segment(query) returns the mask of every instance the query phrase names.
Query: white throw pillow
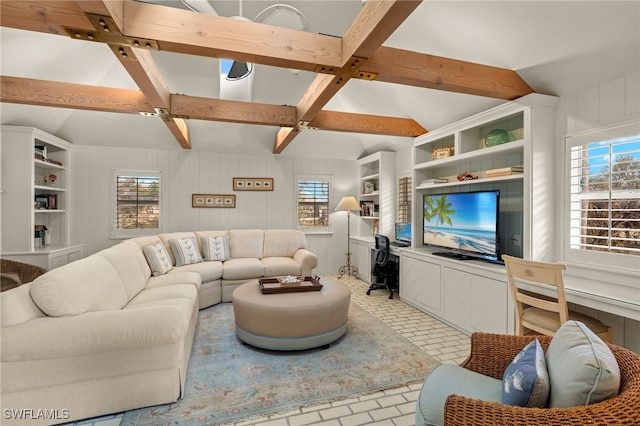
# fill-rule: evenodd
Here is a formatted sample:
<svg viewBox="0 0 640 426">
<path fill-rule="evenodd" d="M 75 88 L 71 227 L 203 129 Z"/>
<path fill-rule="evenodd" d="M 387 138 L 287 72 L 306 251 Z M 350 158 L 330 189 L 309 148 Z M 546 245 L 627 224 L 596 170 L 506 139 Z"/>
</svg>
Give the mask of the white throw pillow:
<svg viewBox="0 0 640 426">
<path fill-rule="evenodd" d="M 599 402 L 617 395 L 619 391 L 620 377 L 620 370 L 614 355 L 606 343 L 585 326 L 582 322 L 571 320 L 563 324 L 558 330 L 550 342 L 546 355 L 546 359 L 551 388 L 549 402 L 549 408 L 559 408 L 581 406 Z"/>
<path fill-rule="evenodd" d="M 154 243 L 156 244 L 143 246 L 143 253 L 150 267 L 153 276 L 157 276 L 165 274 L 171 270 L 173 266 L 169 255 L 164 246 L 161 242 Z"/>
<path fill-rule="evenodd" d="M 184 265 L 202 262 L 202 258 L 195 238 L 182 238 L 178 239 L 170 239 L 169 243 L 176 260 L 176 266 L 182 266 Z"/>
<path fill-rule="evenodd" d="M 221 236 L 217 237 L 202 237 L 202 243 L 204 255 L 205 260 L 210 261 L 223 261 L 230 260 L 229 237 L 227 236 Z"/>
</svg>

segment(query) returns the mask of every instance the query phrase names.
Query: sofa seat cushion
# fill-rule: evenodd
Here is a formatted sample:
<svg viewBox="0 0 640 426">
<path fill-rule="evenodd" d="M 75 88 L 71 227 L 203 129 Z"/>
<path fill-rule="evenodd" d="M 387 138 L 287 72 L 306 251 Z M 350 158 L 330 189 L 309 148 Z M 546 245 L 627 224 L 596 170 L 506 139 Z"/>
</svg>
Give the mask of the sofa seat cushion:
<svg viewBox="0 0 640 426">
<path fill-rule="evenodd" d="M 300 264 L 293 259 L 289 257 L 269 257 L 261 259 L 261 261 L 264 267 L 264 276 L 299 275 L 301 274 L 301 269 Z"/>
<path fill-rule="evenodd" d="M 93 255 L 52 270 L 35 279 L 31 288 L 31 296 L 39 308 L 48 315 L 57 317 L 61 316 L 78 315 L 87 312 L 121 309 L 128 301 L 127 292 L 120 276 L 116 270 L 106 258 L 99 255 Z"/>
<path fill-rule="evenodd" d="M 264 275 L 264 267 L 260 260 L 256 258 L 239 258 L 226 261 L 223 265 L 223 279 L 228 280 L 249 279 L 263 277 Z"/>
<path fill-rule="evenodd" d="M 201 282 L 207 282 L 221 279 L 223 274 L 223 263 L 218 261 L 206 261 L 204 262 L 175 267 L 168 275 L 185 272 L 195 272 L 201 275 Z"/>
<path fill-rule="evenodd" d="M 173 285 L 151 288 L 147 288 L 134 297 L 124 309 L 129 309 L 144 306 L 154 306 L 168 304 L 173 304 L 172 300 L 177 299 L 186 299 L 190 301 L 193 306 L 196 302 L 198 295 L 198 290 L 192 284 L 177 284 Z"/>
<path fill-rule="evenodd" d="M 416 405 L 415 420 L 415 426 L 432 425 L 444 425 L 444 415 L 443 411 L 447 397 L 453 394 L 486 401 L 501 403 L 501 397 L 502 381 L 494 378 L 471 371 L 457 365 L 445 364 L 434 369 L 425 380 Z"/>
</svg>

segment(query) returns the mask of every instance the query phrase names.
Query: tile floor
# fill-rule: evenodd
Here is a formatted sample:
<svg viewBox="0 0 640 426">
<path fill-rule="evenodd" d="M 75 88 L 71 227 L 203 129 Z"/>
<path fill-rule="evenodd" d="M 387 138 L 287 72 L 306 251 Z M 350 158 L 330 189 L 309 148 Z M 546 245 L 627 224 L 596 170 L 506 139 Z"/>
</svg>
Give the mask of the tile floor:
<svg viewBox="0 0 640 426">
<path fill-rule="evenodd" d="M 304 425 L 325 426 L 351 426 L 360 425 L 409 426 L 414 424 L 414 411 L 421 385 L 417 384 L 344 400 L 308 407 L 272 416 L 264 417 L 232 424 L 236 426 L 300 426 Z M 388 292 L 381 290 L 373 291 L 370 296 L 365 295 L 369 284 L 350 277 L 340 279 L 352 290 L 352 301 L 368 311 L 396 330 L 420 348 L 444 363 L 460 364 L 469 354 L 469 336 L 401 301 L 396 293 L 393 300 L 388 299 Z M 123 415 L 117 414 L 73 423 L 79 426 L 118 426 Z"/>
</svg>

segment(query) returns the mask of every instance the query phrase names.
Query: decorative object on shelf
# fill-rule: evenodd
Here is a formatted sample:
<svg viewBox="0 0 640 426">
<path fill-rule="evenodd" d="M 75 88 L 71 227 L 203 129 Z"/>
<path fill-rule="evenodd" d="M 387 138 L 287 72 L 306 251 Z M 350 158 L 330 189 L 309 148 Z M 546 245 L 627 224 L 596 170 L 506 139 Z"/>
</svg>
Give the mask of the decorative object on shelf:
<svg viewBox="0 0 640 426">
<path fill-rule="evenodd" d="M 361 211 L 360 215 L 364 217 L 372 217 L 374 214 L 374 203 L 371 201 L 364 201 L 360 203 L 360 211 Z"/>
<path fill-rule="evenodd" d="M 233 191 L 273 191 L 274 183 L 274 178 L 245 178 L 233 177 Z"/>
<path fill-rule="evenodd" d="M 350 223 L 351 211 L 361 211 L 361 208 L 354 196 L 344 196 L 340 201 L 334 211 L 347 211 L 347 254 L 346 252 L 347 259 L 347 263 L 339 268 L 339 279 L 346 274 L 350 276 L 357 276 L 358 271 L 356 267 L 351 265 L 350 240 Z"/>
<path fill-rule="evenodd" d="M 494 129 L 488 133 L 485 137 L 485 145 L 488 147 L 492 147 L 501 144 L 506 143 L 510 141 L 510 137 L 508 132 L 502 129 Z"/>
<path fill-rule="evenodd" d="M 448 183 L 448 179 L 446 178 L 431 178 L 429 179 L 425 179 L 420 181 L 420 184 L 421 186 L 426 185 L 431 185 L 435 184 Z"/>
<path fill-rule="evenodd" d="M 236 196 L 232 194 L 192 194 L 192 207 L 197 208 L 235 208 L 236 204 Z"/>
<path fill-rule="evenodd" d="M 53 185 L 57 179 L 57 177 L 55 174 L 51 174 L 47 176 L 43 176 L 44 185 L 50 186 L 54 186 Z"/>
<path fill-rule="evenodd" d="M 452 156 L 454 152 L 454 147 L 442 147 L 444 148 L 439 148 L 433 149 L 432 154 L 432 160 L 435 160 Z"/>
<path fill-rule="evenodd" d="M 509 176 L 515 174 L 520 174 L 524 173 L 524 166 L 511 166 L 513 167 L 508 167 L 496 169 L 487 170 L 485 173 L 486 177 L 488 178 L 504 176 Z"/>
<path fill-rule="evenodd" d="M 363 182 L 363 194 L 371 194 L 375 192 L 375 186 L 373 182 Z"/>
<path fill-rule="evenodd" d="M 458 181 L 465 181 L 478 179 L 478 177 L 477 175 L 473 175 L 467 172 L 465 172 L 458 175 L 457 178 Z"/>
</svg>

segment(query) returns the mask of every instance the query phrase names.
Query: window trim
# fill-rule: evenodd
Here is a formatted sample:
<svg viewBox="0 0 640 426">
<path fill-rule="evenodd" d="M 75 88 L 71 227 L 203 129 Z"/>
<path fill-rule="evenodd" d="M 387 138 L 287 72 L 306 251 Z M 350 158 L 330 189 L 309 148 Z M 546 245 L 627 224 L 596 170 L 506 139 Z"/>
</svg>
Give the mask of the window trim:
<svg viewBox="0 0 640 426">
<path fill-rule="evenodd" d="M 110 191 L 111 191 L 110 216 L 110 239 L 125 239 L 143 236 L 151 236 L 164 232 L 164 227 L 166 211 L 165 201 L 163 172 L 156 170 L 142 170 L 120 169 L 112 169 Z M 118 176 L 129 175 L 139 177 L 144 176 L 157 177 L 160 179 L 159 192 L 159 209 L 160 211 L 158 228 L 150 229 L 117 229 L 117 182 Z"/>
<path fill-rule="evenodd" d="M 571 248 L 571 173 L 571 150 L 574 146 L 607 141 L 640 135 L 640 122 L 634 120 L 620 123 L 611 124 L 575 133 L 569 133 L 565 134 L 564 182 L 563 189 L 563 237 L 562 250 L 565 261 L 570 263 L 587 264 L 595 268 L 615 268 L 633 270 L 638 268 L 639 256 L 628 254 L 593 251 L 575 248 Z"/>
<path fill-rule="evenodd" d="M 332 214 L 332 206 L 334 205 L 333 198 L 334 197 L 333 176 L 324 174 L 299 174 L 295 176 L 295 184 L 294 188 L 295 194 L 295 205 L 294 222 L 295 229 L 299 230 L 307 234 L 311 234 L 328 233 L 332 232 L 333 223 Z M 314 180 L 326 182 L 328 183 L 329 194 L 328 201 L 328 226 L 300 226 L 298 214 L 299 208 L 298 190 L 300 181 L 303 180 Z"/>
</svg>

